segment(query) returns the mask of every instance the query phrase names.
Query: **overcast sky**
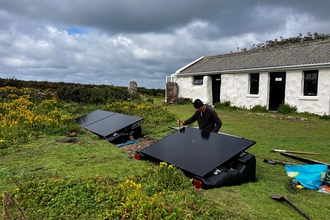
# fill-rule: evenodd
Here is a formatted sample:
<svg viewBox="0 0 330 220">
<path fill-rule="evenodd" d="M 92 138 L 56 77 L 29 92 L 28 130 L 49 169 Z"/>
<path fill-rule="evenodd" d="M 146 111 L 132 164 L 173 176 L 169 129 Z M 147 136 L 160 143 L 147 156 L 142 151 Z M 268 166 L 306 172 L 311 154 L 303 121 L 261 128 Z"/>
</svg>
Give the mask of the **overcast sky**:
<svg viewBox="0 0 330 220">
<path fill-rule="evenodd" d="M 201 57 L 206 56 L 236 52 L 238 48 L 249 48 L 253 45 L 271 40 L 298 36 L 300 32 L 304 37 L 309 33 L 330 34 L 330 0 L 315 0 L 311 1 L 303 0 L 52 0 L 0 0 L 0 78 L 14 78 L 24 80 L 31 80 L 55 82 L 70 82 L 86 84 L 128 86 L 130 81 L 136 81 L 139 87 L 165 89 L 166 78 L 182 67 Z"/>
</svg>

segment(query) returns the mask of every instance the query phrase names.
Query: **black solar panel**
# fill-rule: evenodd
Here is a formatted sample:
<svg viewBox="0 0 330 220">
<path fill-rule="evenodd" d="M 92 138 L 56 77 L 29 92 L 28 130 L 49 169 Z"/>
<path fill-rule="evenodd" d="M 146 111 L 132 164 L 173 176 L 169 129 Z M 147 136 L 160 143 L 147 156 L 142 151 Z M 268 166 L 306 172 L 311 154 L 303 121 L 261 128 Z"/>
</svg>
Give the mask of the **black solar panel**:
<svg viewBox="0 0 330 220">
<path fill-rule="evenodd" d="M 141 150 L 141 153 L 152 158 L 172 164 L 181 169 L 192 174 L 202 177 L 205 176 L 221 165 L 255 144 L 256 142 L 251 140 L 229 135 L 204 131 L 197 129 L 188 127 L 183 130 L 179 130 L 167 136 L 161 140 Z"/>
<path fill-rule="evenodd" d="M 116 114 L 116 113 L 108 111 L 100 110 L 96 110 L 89 113 L 75 119 L 78 124 L 83 127 L 87 126 L 88 125 L 96 122 L 112 115 Z"/>
<path fill-rule="evenodd" d="M 103 137 L 109 136 L 136 123 L 137 123 L 142 120 L 143 120 L 143 118 L 127 115 L 108 111 L 100 110 L 96 110 L 80 117 L 76 118 L 76 122 L 81 126 L 90 131 Z"/>
</svg>

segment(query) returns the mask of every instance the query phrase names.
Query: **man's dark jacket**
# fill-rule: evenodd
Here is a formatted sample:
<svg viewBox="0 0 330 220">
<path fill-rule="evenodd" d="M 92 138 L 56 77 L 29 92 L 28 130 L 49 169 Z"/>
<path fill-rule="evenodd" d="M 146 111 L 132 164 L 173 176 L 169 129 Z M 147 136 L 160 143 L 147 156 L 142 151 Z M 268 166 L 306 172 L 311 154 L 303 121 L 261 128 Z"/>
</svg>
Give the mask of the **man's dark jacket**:
<svg viewBox="0 0 330 220">
<path fill-rule="evenodd" d="M 199 129 L 212 132 L 216 132 L 217 133 L 220 129 L 222 125 L 222 122 L 217 113 L 211 108 L 207 106 L 206 107 L 205 111 L 201 114 L 200 112 L 196 111 L 193 116 L 186 120 L 184 122 L 185 125 L 194 123 L 196 120 L 198 123 Z"/>
</svg>

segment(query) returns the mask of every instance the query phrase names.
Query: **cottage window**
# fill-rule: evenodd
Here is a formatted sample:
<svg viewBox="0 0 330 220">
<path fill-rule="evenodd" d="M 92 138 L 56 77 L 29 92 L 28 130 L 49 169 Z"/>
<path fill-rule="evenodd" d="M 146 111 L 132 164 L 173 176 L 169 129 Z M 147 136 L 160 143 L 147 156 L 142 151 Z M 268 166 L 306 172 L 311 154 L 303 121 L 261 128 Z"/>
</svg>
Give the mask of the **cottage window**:
<svg viewBox="0 0 330 220">
<path fill-rule="evenodd" d="M 194 85 L 203 85 L 203 76 L 194 76 L 193 86 Z"/>
<path fill-rule="evenodd" d="M 310 71 L 304 71 L 304 96 L 317 96 L 317 92 L 318 76 L 318 70 L 312 70 Z"/>
<path fill-rule="evenodd" d="M 250 74 L 250 94 L 258 94 L 259 92 L 259 73 L 252 73 L 254 74 Z"/>
</svg>

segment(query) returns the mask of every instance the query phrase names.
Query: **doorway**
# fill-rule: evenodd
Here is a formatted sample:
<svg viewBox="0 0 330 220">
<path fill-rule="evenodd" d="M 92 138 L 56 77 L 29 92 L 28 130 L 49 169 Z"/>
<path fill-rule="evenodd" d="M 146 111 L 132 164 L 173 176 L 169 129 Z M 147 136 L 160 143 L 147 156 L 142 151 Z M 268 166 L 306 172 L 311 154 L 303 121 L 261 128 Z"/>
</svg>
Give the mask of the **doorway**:
<svg viewBox="0 0 330 220">
<path fill-rule="evenodd" d="M 218 75 L 212 75 L 212 92 L 213 102 L 213 106 L 216 102 L 220 102 L 220 96 L 221 80 L 221 76 L 220 74 Z"/>
<path fill-rule="evenodd" d="M 269 110 L 272 111 L 277 111 L 280 105 L 283 104 L 284 104 L 285 94 L 285 88 L 286 76 L 286 72 L 273 72 L 275 73 L 270 73 L 270 79 L 269 106 Z"/>
</svg>

